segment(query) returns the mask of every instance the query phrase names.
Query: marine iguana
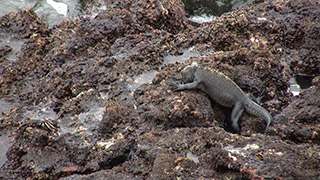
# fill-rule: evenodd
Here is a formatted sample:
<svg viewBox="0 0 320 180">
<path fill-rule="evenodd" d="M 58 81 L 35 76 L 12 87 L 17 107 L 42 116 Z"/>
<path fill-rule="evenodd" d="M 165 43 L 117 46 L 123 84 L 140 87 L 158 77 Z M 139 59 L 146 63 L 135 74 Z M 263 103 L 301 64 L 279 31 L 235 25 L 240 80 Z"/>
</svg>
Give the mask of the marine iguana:
<svg viewBox="0 0 320 180">
<path fill-rule="evenodd" d="M 185 68 L 181 71 L 182 79 L 183 84 L 176 84 L 177 88 L 175 91 L 197 89 L 201 83 L 203 86 L 203 91 L 208 95 L 216 102 L 221 105 L 226 107 L 233 108 L 231 116 L 232 123 L 232 127 L 235 132 L 239 134 L 240 132 L 240 128 L 238 122 L 244 110 L 253 115 L 264 119 L 267 123 L 267 128 L 272 121 L 272 116 L 264 108 L 259 105 L 253 100 L 253 95 L 249 94 L 251 93 L 245 94 L 243 91 L 237 84 L 228 77 L 222 73 L 216 70 L 204 68 L 197 65 L 197 63 L 192 63 L 192 65 Z"/>
</svg>

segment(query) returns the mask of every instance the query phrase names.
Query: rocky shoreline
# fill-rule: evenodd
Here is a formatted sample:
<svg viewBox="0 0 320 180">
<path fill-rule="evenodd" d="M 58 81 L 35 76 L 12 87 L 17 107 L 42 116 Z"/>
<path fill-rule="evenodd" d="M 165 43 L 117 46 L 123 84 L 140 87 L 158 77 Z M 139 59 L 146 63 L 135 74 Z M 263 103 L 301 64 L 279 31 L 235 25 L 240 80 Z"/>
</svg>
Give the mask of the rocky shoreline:
<svg viewBox="0 0 320 180">
<path fill-rule="evenodd" d="M 32 10 L 23 10 L 17 13 L 10 13 L 0 18 L 0 35 L 25 40 L 16 61 L 6 60 L 5 55 L 11 51 L 8 45 L 0 47 L 0 92 L 1 103 L 10 108 L 3 108 L 0 118 L 0 136 L 9 133 L 12 141 L 6 155 L 7 159 L 0 169 L 0 178 L 7 179 L 320 179 L 320 81 L 320 35 L 320 3 L 315 1 L 256 1 L 252 7 L 242 7 L 207 23 L 197 24 L 190 22 L 187 18 L 182 1 L 156 0 L 152 1 L 140 0 L 111 1 L 105 0 L 106 10 L 100 10 L 96 17 L 85 16 L 63 22 L 49 29 Z M 241 135 L 233 134 L 229 122 L 231 110 L 217 104 L 201 91 L 190 91 L 174 92 L 171 84 L 180 81 L 180 71 L 194 61 L 203 66 L 218 69 L 232 79 L 245 91 L 258 96 L 263 95 L 261 104 L 274 116 L 273 126 L 266 128 L 263 120 L 245 113 L 241 118 Z M 300 95 L 293 97 L 289 90 L 289 79 L 296 73 L 314 75 L 312 86 L 302 91 Z M 186 48 L 191 48 L 202 56 L 188 58 L 184 63 L 174 63 L 164 64 L 164 57 L 171 55 L 181 55 Z M 128 88 L 136 76 L 152 70 L 158 71 L 151 83 L 142 84 L 133 91 Z M 49 118 L 55 128 L 50 128 L 47 123 L 32 123 L 34 119 Z M 87 1 L 85 6 L 89 15 L 99 1 Z"/>
</svg>

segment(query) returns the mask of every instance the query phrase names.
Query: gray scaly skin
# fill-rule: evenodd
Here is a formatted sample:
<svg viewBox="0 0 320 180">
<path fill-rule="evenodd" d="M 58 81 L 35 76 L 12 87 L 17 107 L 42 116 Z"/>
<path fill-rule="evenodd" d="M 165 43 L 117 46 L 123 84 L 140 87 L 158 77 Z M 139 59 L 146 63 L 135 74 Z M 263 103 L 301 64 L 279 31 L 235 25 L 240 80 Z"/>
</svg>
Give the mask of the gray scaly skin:
<svg viewBox="0 0 320 180">
<path fill-rule="evenodd" d="M 197 89 L 200 84 L 204 85 L 203 86 L 203 90 L 216 102 L 221 105 L 226 107 L 233 108 L 231 116 L 232 123 L 232 127 L 236 133 L 240 134 L 240 128 L 238 122 L 244 110 L 253 115 L 264 119 L 267 123 L 267 128 L 272 121 L 272 116 L 262 107 L 252 100 L 252 95 L 248 94 L 246 95 L 240 87 L 228 77 L 220 72 L 213 70 L 201 67 L 193 63 L 192 65 L 187 67 L 181 71 L 182 79 L 183 84 L 176 84 L 177 88 L 176 91 L 180 90 L 184 90 Z"/>
</svg>

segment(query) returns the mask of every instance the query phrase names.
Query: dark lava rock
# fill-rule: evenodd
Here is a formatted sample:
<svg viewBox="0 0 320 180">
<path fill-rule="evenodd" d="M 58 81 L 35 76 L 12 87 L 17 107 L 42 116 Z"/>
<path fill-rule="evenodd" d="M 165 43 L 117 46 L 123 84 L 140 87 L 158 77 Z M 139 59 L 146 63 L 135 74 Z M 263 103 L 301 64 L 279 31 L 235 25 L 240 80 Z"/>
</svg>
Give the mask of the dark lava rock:
<svg viewBox="0 0 320 180">
<path fill-rule="evenodd" d="M 0 48 L 0 58 L 1 58 L 6 55 L 6 54 L 12 50 L 12 47 L 11 47 L 7 45 L 2 45 Z"/>
<path fill-rule="evenodd" d="M 45 24 L 37 15 L 34 11 L 30 9 L 31 10 L 23 10 L 17 13 L 10 13 L 1 17 L 0 20 L 0 32 L 12 35 L 13 38 L 21 39 L 25 38 L 29 38 L 33 35 L 38 34 L 38 33 L 44 35 L 48 32 L 48 30 Z"/>
<path fill-rule="evenodd" d="M 184 12 L 184 4 L 180 1 L 158 0 L 126 0 L 122 1 L 85 1 L 86 12 L 90 14 L 91 5 L 102 3 L 107 7 L 94 17 L 87 16 L 65 21 L 48 29 L 32 10 L 23 10 L 17 13 L 10 13 L 0 18 L 0 31 L 5 35 L 25 40 L 16 61 L 0 61 L 0 103 L 8 108 L 0 116 L 0 134 L 10 130 L 12 142 L 6 154 L 7 160 L 0 169 L 0 178 L 7 179 L 187 179 L 320 179 L 319 115 L 319 36 L 319 3 L 312 1 L 278 1 L 272 2 L 256 1 L 252 7 L 243 7 L 196 27 L 190 24 Z M 218 69 L 236 82 L 243 90 L 261 98 L 261 103 L 274 117 L 274 125 L 268 128 L 262 119 L 244 113 L 240 120 L 241 135 L 233 134 L 230 125 L 231 109 L 220 106 L 200 90 L 175 92 L 172 84 L 181 81 L 180 71 L 193 61 L 198 62 L 201 66 Z M 298 97 L 291 97 L 289 81 L 293 73 L 311 74 L 314 78 L 312 86 L 302 91 Z M 165 55 L 181 55 L 185 48 L 192 48 L 202 56 L 189 58 L 183 63 L 163 64 Z M 137 81 L 136 76 L 152 70 L 158 71 L 152 82 L 130 89 L 129 85 Z M 8 49 L 3 47 L 5 53 Z"/>
<path fill-rule="evenodd" d="M 284 139 L 287 139 L 296 143 L 311 143 L 320 144 L 320 129 L 319 125 L 320 117 L 320 93 L 319 84 L 306 89 L 301 91 L 300 95 L 294 98 L 293 102 L 287 107 L 283 111 L 283 112 L 275 117 L 275 125 L 267 134 L 279 136 Z"/>
</svg>

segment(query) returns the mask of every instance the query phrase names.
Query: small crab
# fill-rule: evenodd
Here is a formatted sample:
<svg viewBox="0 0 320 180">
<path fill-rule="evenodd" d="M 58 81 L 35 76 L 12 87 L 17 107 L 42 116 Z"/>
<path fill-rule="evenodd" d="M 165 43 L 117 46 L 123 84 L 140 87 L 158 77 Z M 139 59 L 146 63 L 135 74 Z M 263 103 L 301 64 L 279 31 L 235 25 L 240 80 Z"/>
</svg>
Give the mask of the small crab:
<svg viewBox="0 0 320 180">
<path fill-rule="evenodd" d="M 31 119 L 30 125 L 40 126 L 41 127 L 45 128 L 50 131 L 56 131 L 57 129 L 56 123 L 53 123 L 51 119 L 50 118 L 46 118 L 44 119 Z"/>
</svg>

